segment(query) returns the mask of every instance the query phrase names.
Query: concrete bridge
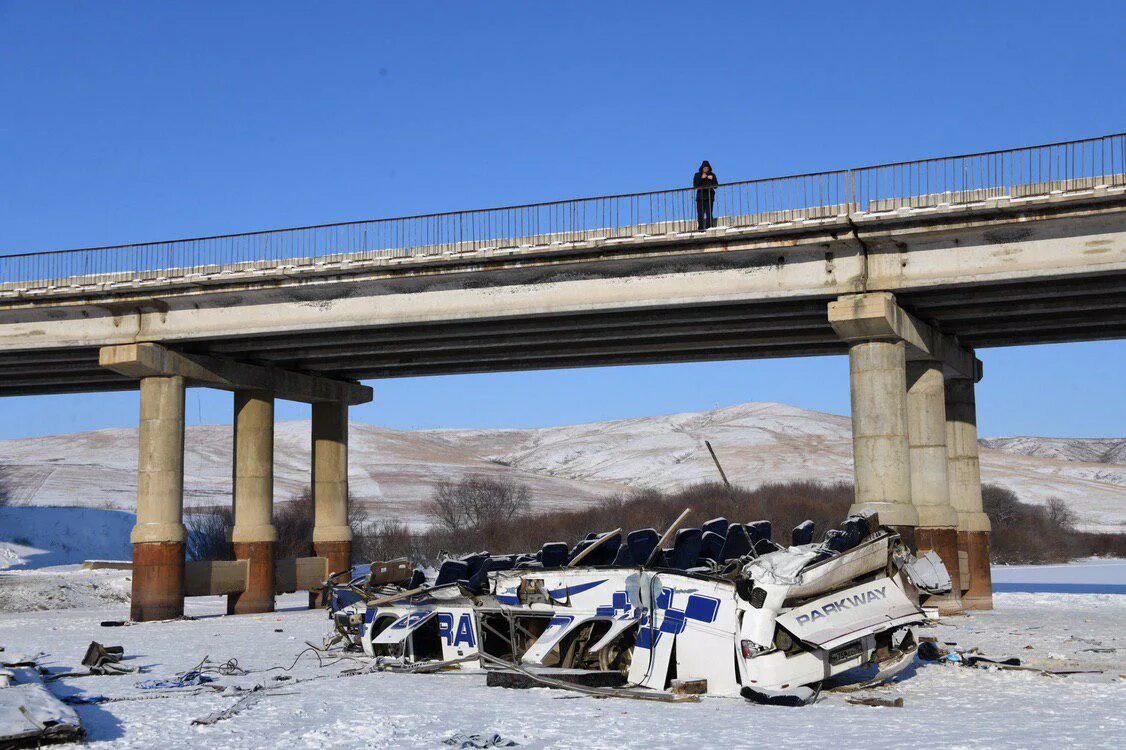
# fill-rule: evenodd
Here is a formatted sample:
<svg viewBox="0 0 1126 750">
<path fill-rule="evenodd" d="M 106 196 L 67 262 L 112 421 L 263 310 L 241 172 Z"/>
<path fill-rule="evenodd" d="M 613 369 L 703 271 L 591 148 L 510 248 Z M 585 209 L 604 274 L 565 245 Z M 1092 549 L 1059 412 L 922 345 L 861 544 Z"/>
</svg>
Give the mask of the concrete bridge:
<svg viewBox="0 0 1126 750">
<path fill-rule="evenodd" d="M 589 366 L 841 354 L 850 356 L 857 503 L 945 559 L 962 589 L 939 604 L 945 611 L 991 607 L 988 558 L 989 522 L 981 507 L 974 388 L 982 373 L 975 348 L 1115 338 L 1126 336 L 1126 133 L 1082 141 L 723 185 L 716 193 L 715 226 L 698 231 L 693 190 L 678 190 L 114 247 L 0 256 L 0 396 L 141 389 L 141 454 L 137 525 L 134 531 L 134 620 L 167 617 L 182 611 L 184 584 L 182 504 L 183 394 L 188 385 L 235 391 L 234 547 L 245 579 L 232 596 L 232 611 L 267 611 L 273 607 L 272 433 L 274 397 L 313 403 L 315 548 L 331 570 L 342 570 L 351 555 L 347 513 L 347 406 L 372 399 L 359 379 Z"/>
</svg>

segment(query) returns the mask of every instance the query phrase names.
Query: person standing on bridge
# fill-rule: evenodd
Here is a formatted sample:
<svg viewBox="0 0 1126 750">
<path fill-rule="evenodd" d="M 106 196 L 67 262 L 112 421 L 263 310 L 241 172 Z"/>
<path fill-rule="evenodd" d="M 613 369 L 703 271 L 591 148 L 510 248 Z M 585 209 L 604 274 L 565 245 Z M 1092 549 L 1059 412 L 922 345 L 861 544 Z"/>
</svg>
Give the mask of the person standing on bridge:
<svg viewBox="0 0 1126 750">
<path fill-rule="evenodd" d="M 718 180 L 709 162 L 704 160 L 695 174 L 693 180 L 693 186 L 696 190 L 696 204 L 698 220 L 698 230 L 703 231 L 714 226 L 713 208 Z"/>
</svg>

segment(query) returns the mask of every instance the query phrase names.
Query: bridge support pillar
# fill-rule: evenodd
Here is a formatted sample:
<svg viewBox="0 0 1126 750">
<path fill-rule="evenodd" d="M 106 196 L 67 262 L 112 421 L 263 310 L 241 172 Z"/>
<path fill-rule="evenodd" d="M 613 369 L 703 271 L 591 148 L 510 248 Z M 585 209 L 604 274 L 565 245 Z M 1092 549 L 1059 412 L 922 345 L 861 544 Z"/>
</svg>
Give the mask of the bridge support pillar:
<svg viewBox="0 0 1126 750">
<path fill-rule="evenodd" d="M 906 339 L 897 328 L 894 316 L 898 309 L 891 294 L 859 294 L 842 297 L 829 305 L 829 321 L 839 336 L 849 343 L 850 394 L 853 436 L 855 500 L 850 512 L 876 511 L 882 524 L 897 528 L 910 546 L 914 547 L 914 531 L 920 519 L 911 499 L 911 469 L 908 438 L 906 381 Z"/>
<path fill-rule="evenodd" d="M 130 617 L 134 622 L 167 619 L 183 616 L 184 608 L 185 530 L 183 520 L 184 405 L 185 386 L 183 377 L 143 377 L 140 382 L 140 405 L 137 520 L 131 534 L 133 549 L 133 567 Z"/>
<path fill-rule="evenodd" d="M 945 385 L 945 396 L 949 491 L 951 502 L 958 515 L 958 544 L 960 560 L 959 564 L 963 604 L 966 609 L 988 610 L 993 608 L 990 563 L 990 545 L 991 523 L 983 508 L 978 450 L 974 380 L 962 378 L 947 378 Z"/>
<path fill-rule="evenodd" d="M 273 522 L 274 399 L 271 394 L 258 391 L 236 391 L 234 397 L 233 526 L 231 540 L 235 558 L 248 560 L 247 588 L 242 592 L 228 595 L 228 614 L 260 613 L 275 611 L 275 546 L 277 535 Z"/>
<path fill-rule="evenodd" d="M 954 614 L 963 611 L 961 599 L 957 529 L 959 516 L 951 504 L 948 486 L 945 396 L 945 382 L 941 363 L 932 359 L 907 362 L 907 418 L 910 460 L 911 497 L 919 518 L 915 536 L 918 553 L 934 550 L 939 556 L 950 574 L 953 586 L 950 594 L 929 598 L 927 603 L 938 608 L 940 614 Z"/>
<path fill-rule="evenodd" d="M 348 403 L 321 401 L 312 403 L 312 484 L 314 507 L 313 543 L 316 556 L 327 558 L 330 575 L 347 569 L 351 566 L 352 533 L 348 517 Z M 310 594 L 310 606 L 317 606 L 316 595 Z"/>
<path fill-rule="evenodd" d="M 911 502 L 911 483 L 907 425 L 904 343 L 900 341 L 872 340 L 851 342 L 849 352 L 855 483 L 855 502 L 850 512 L 869 510 L 878 512 L 881 523 L 897 528 L 909 545 L 914 546 L 914 530 L 919 521 L 918 514 Z"/>
</svg>

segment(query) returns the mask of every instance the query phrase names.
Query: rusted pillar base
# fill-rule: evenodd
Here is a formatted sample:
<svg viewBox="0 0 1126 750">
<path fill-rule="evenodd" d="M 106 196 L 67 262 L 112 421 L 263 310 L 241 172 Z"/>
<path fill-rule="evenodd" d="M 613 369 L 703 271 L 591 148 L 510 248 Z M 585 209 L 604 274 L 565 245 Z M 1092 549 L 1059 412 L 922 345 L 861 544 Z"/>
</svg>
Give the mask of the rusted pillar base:
<svg viewBox="0 0 1126 750">
<path fill-rule="evenodd" d="M 327 558 L 329 575 L 349 569 L 351 565 L 351 541 L 323 541 L 314 543 L 315 556 Z M 311 592 L 309 594 L 309 608 L 317 608 L 322 606 L 320 592 Z"/>
<path fill-rule="evenodd" d="M 916 527 L 907 525 L 892 525 L 889 527 L 900 535 L 904 545 L 913 551 L 916 549 Z"/>
<path fill-rule="evenodd" d="M 130 614 L 131 620 L 138 622 L 169 619 L 181 617 L 184 612 L 184 591 L 185 545 L 181 542 L 146 542 L 133 544 L 132 556 L 133 560 L 132 587 Z"/>
<path fill-rule="evenodd" d="M 273 612 L 275 608 L 275 542 L 233 542 L 232 547 L 236 559 L 248 561 L 247 589 L 240 593 L 228 595 L 227 614 L 244 614 Z"/>
<path fill-rule="evenodd" d="M 964 606 L 961 600 L 958 543 L 958 531 L 951 527 L 921 527 L 916 530 L 917 551 L 921 555 L 932 549 L 940 557 L 950 575 L 952 583 L 951 594 L 929 597 L 923 602 L 928 606 L 937 607 L 940 615 L 958 614 L 964 611 Z"/>
<path fill-rule="evenodd" d="M 968 532 L 958 531 L 958 542 L 960 550 L 964 551 L 968 562 L 969 586 L 962 594 L 963 607 L 968 610 L 993 610 L 991 571 L 990 566 L 990 531 L 974 531 Z"/>
</svg>

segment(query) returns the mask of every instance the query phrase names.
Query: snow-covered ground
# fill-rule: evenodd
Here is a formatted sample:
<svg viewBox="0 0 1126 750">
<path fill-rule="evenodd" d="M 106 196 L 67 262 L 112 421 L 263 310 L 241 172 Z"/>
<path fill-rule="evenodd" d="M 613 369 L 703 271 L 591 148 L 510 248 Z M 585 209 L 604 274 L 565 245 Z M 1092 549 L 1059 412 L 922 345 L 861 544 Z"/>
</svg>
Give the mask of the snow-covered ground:
<svg viewBox="0 0 1126 750">
<path fill-rule="evenodd" d="M 1068 564 L 1020 566 L 993 566 L 992 574 L 995 591 L 1006 592 L 1050 593 L 1103 593 L 1126 594 L 1126 560 L 1091 558 L 1086 560 L 1073 562 Z"/>
<path fill-rule="evenodd" d="M 128 664 L 144 669 L 143 676 L 67 678 L 52 685 L 58 695 L 106 696 L 120 700 L 77 709 L 95 747 L 147 747 L 176 744 L 230 748 L 375 747 L 437 748 L 454 733 L 499 734 L 529 748 L 809 747 L 860 748 L 1066 747 L 1120 748 L 1126 727 L 1126 596 L 1107 594 L 998 593 L 995 611 L 954 618 L 921 633 L 992 655 L 1020 657 L 1027 666 L 1100 671 L 1054 678 L 1033 673 L 920 664 L 895 684 L 866 694 L 905 699 L 902 709 L 853 706 L 837 693 L 805 708 L 761 707 L 737 699 L 705 698 L 701 703 L 671 706 L 616 699 L 600 699 L 543 689 L 521 691 L 487 688 L 480 674 L 340 676 L 353 662 L 319 666 L 308 652 L 292 668 L 218 679 L 223 685 L 280 685 L 238 715 L 210 726 L 193 726 L 190 720 L 233 705 L 238 698 L 207 693 L 154 695 L 133 686 L 139 679 L 166 678 L 197 665 L 205 656 L 218 663 L 234 658 L 247 670 L 290 665 L 308 641 L 318 642 L 329 629 L 324 613 L 301 608 L 302 594 L 281 597 L 276 615 L 225 617 L 221 598 L 190 599 L 187 611 L 195 620 L 102 627 L 100 621 L 126 619 L 126 603 L 63 611 L 0 613 L 0 642 L 9 653 L 47 651 L 44 661 L 54 671 L 76 667 L 90 641 L 124 646 Z M 994 569 L 997 582 L 1049 583 L 1062 577 L 1074 582 L 1109 585 L 1126 582 L 1126 561 L 1091 561 L 1071 566 Z M 0 574 L 0 589 L 18 574 Z"/>
<path fill-rule="evenodd" d="M 88 559 L 131 559 L 130 532 L 135 522 L 135 514 L 117 510 L 70 507 L 18 507 L 0 507 L 0 569 L 31 569 L 80 563 Z"/>
</svg>

